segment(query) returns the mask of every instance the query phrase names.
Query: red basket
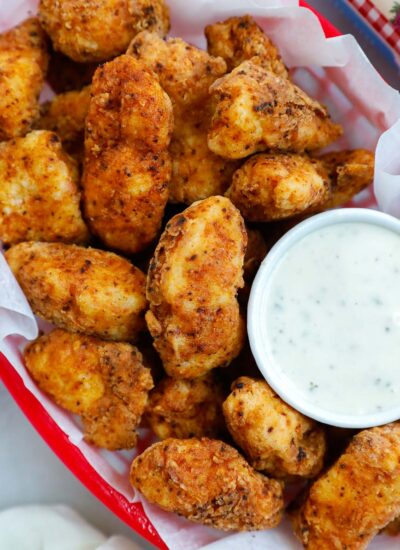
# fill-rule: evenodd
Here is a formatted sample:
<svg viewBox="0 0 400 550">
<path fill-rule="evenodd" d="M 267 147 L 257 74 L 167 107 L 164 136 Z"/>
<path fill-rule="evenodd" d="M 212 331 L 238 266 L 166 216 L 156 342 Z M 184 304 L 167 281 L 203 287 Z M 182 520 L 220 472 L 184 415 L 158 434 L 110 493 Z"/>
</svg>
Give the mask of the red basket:
<svg viewBox="0 0 400 550">
<path fill-rule="evenodd" d="M 168 549 L 158 533 L 145 514 L 140 503 L 132 503 L 106 482 L 88 462 L 79 449 L 70 442 L 68 438 L 36 398 L 25 386 L 21 378 L 5 357 L 0 353 L 0 377 L 18 405 L 33 426 L 57 456 L 84 485 L 114 513 L 134 530 L 159 549 Z M 333 37 L 341 34 L 331 23 L 313 9 L 305 2 L 300 0 L 299 5 L 311 10 L 318 16 L 327 37 Z"/>
</svg>

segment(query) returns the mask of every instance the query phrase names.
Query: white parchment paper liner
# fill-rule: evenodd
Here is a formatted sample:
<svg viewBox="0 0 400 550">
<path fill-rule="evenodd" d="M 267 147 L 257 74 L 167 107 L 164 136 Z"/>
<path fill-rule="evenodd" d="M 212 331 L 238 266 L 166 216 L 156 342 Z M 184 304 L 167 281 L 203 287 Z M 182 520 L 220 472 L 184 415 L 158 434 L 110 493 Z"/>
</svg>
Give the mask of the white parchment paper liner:
<svg viewBox="0 0 400 550">
<path fill-rule="evenodd" d="M 299 67 L 293 71 L 294 78 L 310 95 L 327 104 L 334 119 L 344 126 L 345 134 L 332 148 L 357 147 L 376 148 L 375 193 L 379 208 L 400 217 L 400 98 L 398 92 L 386 84 L 365 56 L 353 36 L 345 36 L 326 39 L 318 19 L 309 10 L 299 7 L 296 0 L 167 0 L 171 9 L 172 25 L 171 35 L 178 36 L 201 47 L 205 46 L 204 25 L 235 15 L 252 14 L 270 37 L 277 43 L 287 65 L 292 68 Z M 134 452 L 111 453 L 94 449 L 85 443 L 77 420 L 54 405 L 32 382 L 22 363 L 19 348 L 25 341 L 36 337 L 37 326 L 28 304 L 3 259 L 0 255 L 0 348 L 22 377 L 27 388 L 37 397 L 67 435 L 72 443 L 78 446 L 87 459 L 106 480 L 130 500 L 143 500 L 129 487 L 127 472 Z M 259 548 L 279 550 L 300 548 L 286 523 L 273 531 L 228 535 L 193 524 L 164 512 L 143 501 L 144 510 L 167 545 L 174 550 L 193 550 L 205 546 L 211 550 L 237 550 Z M 37 0 L 15 0 L 12 4 L 0 1 L 0 31 L 10 27 L 36 11 Z M 391 550 L 399 547 L 399 538 L 377 537 L 369 548 L 377 550 Z M 354 200 L 354 205 L 376 207 L 371 191 L 366 191 Z M 142 432 L 143 440 L 148 440 L 148 433 Z M 9 337 L 13 333 L 24 338 Z"/>
</svg>

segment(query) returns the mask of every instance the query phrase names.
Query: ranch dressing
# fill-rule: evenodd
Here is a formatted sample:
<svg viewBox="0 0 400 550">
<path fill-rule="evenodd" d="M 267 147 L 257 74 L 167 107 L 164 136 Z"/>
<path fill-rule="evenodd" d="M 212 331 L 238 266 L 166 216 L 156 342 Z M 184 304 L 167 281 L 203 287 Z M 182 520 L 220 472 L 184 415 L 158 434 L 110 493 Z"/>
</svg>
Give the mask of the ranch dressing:
<svg viewBox="0 0 400 550">
<path fill-rule="evenodd" d="M 268 287 L 266 309 L 267 346 L 274 367 L 284 377 L 287 387 L 301 393 L 305 401 L 321 406 L 326 410 L 344 414 L 367 414 L 389 409 L 400 404 L 400 235 L 381 226 L 362 222 L 345 222 L 322 227 L 305 236 L 288 250 L 275 268 Z"/>
</svg>

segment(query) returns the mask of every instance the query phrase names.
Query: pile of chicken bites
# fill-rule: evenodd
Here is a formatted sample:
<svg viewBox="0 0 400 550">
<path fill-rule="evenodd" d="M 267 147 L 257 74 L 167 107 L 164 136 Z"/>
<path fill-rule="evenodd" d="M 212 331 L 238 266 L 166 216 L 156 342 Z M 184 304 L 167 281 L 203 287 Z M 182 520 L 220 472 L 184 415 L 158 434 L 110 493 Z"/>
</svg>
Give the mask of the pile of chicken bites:
<svg viewBox="0 0 400 550">
<path fill-rule="evenodd" d="M 40 0 L 39 14 L 0 36 L 0 238 L 6 249 L 6 258 L 35 313 L 56 327 L 26 347 L 24 354 L 26 366 L 37 385 L 60 406 L 81 417 L 87 442 L 111 450 L 135 448 L 139 426 L 151 428 L 158 440 L 132 462 L 130 481 L 149 501 L 193 521 L 228 531 L 268 529 L 279 525 L 285 509 L 284 490 L 301 482 L 301 493 L 287 509 L 295 531 L 306 549 L 362 549 L 387 524 L 391 533 L 398 532 L 400 509 L 400 425 L 396 423 L 355 433 L 322 426 L 286 405 L 260 377 L 246 339 L 246 308 L 252 280 L 262 259 L 281 234 L 307 216 L 343 204 L 373 181 L 374 155 L 366 150 L 320 153 L 342 135 L 342 128 L 331 120 L 326 108 L 295 85 L 276 48 L 250 16 L 232 18 L 206 27 L 207 52 L 176 38 L 164 38 L 169 29 L 169 10 L 162 0 Z M 38 97 L 46 80 L 57 93 L 51 101 L 40 105 Z"/>
</svg>

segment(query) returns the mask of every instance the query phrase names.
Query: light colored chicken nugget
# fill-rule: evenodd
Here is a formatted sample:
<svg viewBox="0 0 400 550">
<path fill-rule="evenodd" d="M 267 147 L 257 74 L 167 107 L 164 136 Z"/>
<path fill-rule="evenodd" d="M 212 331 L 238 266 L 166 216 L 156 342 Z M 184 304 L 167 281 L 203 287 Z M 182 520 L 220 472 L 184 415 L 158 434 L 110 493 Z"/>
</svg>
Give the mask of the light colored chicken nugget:
<svg viewBox="0 0 400 550">
<path fill-rule="evenodd" d="M 278 75 L 287 78 L 288 74 L 287 70 L 276 47 L 250 15 L 239 17 L 232 17 L 224 21 L 209 25 L 205 29 L 205 33 L 207 40 L 209 53 L 214 56 L 220 56 L 226 61 L 229 72 L 239 65 L 243 62 L 257 56 L 260 58 L 262 66 Z"/>
<path fill-rule="evenodd" d="M 85 215 L 91 229 L 108 247 L 130 254 L 144 249 L 153 241 L 159 231 L 168 197 L 168 186 L 171 170 L 168 148 L 173 124 L 172 108 L 170 100 L 159 84 L 155 76 L 131 56 L 123 55 L 104 65 L 96 71 L 92 85 L 92 96 L 86 121 L 85 158 L 83 181 L 83 199 Z"/>
<path fill-rule="evenodd" d="M 275 527 L 281 520 L 283 506 L 282 491 L 280 483 L 255 472 L 235 449 L 218 440 L 192 438 L 187 440 L 169 439 L 153 445 L 133 461 L 130 478 L 132 485 L 142 493 L 146 499 L 165 510 L 174 512 L 192 521 L 227 531 L 234 530 L 244 531 L 265 529 Z"/>
<path fill-rule="evenodd" d="M 86 118 L 89 108 L 91 93 L 91 87 L 87 86 L 80 90 L 76 90 L 56 95 L 52 100 L 45 103 L 41 106 L 41 115 L 36 127 L 55 132 L 63 142 L 64 147 L 68 150 L 69 146 L 77 142 L 81 143 L 83 148 L 83 142 Z"/>
<path fill-rule="evenodd" d="M 32 124 L 39 115 L 39 95 L 43 85 L 48 63 L 47 43 L 45 35 L 36 18 L 26 20 L 18 26 L 0 35 L 0 141 L 25 135 L 31 128 Z"/>
<path fill-rule="evenodd" d="M 49 334 L 40 337 L 25 349 L 24 356 L 26 366 L 38 386 L 61 406 L 74 413 L 82 416 L 85 440 L 92 444 L 112 450 L 133 448 L 136 444 L 137 438 L 136 429 L 147 404 L 149 391 L 153 386 L 150 371 L 143 366 L 141 355 L 135 346 L 125 343 L 108 342 L 84 335 L 71 333 L 57 329 Z"/>
<path fill-rule="evenodd" d="M 132 341 L 143 327 L 143 317 L 146 306 L 144 274 L 127 260 L 109 252 L 56 243 L 37 243 L 27 242 L 13 246 L 6 253 L 6 258 L 30 304 L 35 313 L 58 326 L 74 332 L 80 332 L 109 340 Z"/>
<path fill-rule="evenodd" d="M 78 190 L 78 176 L 76 164 L 62 149 L 60 141 L 54 133 L 45 131 L 34 131 L 23 137 L 0 143 L 0 240 L 7 245 L 29 240 L 44 241 L 59 241 L 69 243 L 84 243 L 88 238 L 88 232 L 80 212 L 80 194 Z"/>
<path fill-rule="evenodd" d="M 362 431 L 354 437 L 348 448 L 335 464 L 312 485 L 304 503 L 293 514 L 292 520 L 296 534 L 307 550 L 335 550 L 339 549 L 364 550 L 377 532 L 400 514 L 400 423 L 395 423 Z"/>
<path fill-rule="evenodd" d="M 213 371 L 199 378 L 188 380 L 180 380 L 167 377 L 162 380 L 151 393 L 146 413 L 147 420 L 151 428 L 158 438 L 163 439 L 171 437 L 182 439 L 193 437 L 208 437 L 215 438 L 221 436 L 226 429 L 222 412 L 222 403 L 225 398 L 224 388 L 220 380 Z"/>
<path fill-rule="evenodd" d="M 318 158 L 324 165 L 331 179 L 331 196 L 323 205 L 323 209 L 333 208 L 341 205 L 351 200 L 354 196 L 367 187 L 373 182 L 374 172 L 374 153 L 370 151 L 362 149 L 356 149 L 325 154 Z"/>
<path fill-rule="evenodd" d="M 246 220 L 256 222 L 264 222 L 283 219 L 297 215 L 311 208 L 323 206 L 330 198 L 331 193 L 330 179 L 322 161 L 310 158 L 306 155 L 301 155 L 286 153 L 263 153 L 253 156 L 248 160 L 234 173 L 231 186 L 225 193 L 240 211 Z"/>
<path fill-rule="evenodd" d="M 170 376 L 177 378 L 196 378 L 216 367 L 228 365 L 239 353 L 244 340 L 244 326 L 236 296 L 237 290 L 243 286 L 243 263 L 247 238 L 243 220 L 239 212 L 228 199 L 216 196 L 197 202 L 169 221 L 157 247 L 149 269 L 147 283 L 147 295 L 151 308 L 146 315 L 147 325 L 154 339 L 154 345 L 161 357 L 165 369 Z"/>
<path fill-rule="evenodd" d="M 169 29 L 169 11 L 163 0 L 40 0 L 39 9 L 39 17 L 43 27 L 51 38 L 55 50 L 59 51 L 78 62 L 98 62 L 108 60 L 124 52 L 132 39 L 137 33 L 146 29 L 165 35 Z"/>
<path fill-rule="evenodd" d="M 215 82 L 210 89 L 214 97 L 216 105 L 208 136 L 208 145 L 213 152 L 223 157 L 233 159 L 244 158 L 256 152 L 271 149 L 299 152 L 321 148 L 336 140 L 342 134 L 342 128 L 331 121 L 327 109 L 285 78 L 280 77 L 262 67 L 258 57 L 249 61 L 245 61 L 230 73 Z"/>
<path fill-rule="evenodd" d="M 279 398 L 272 390 L 265 381 L 242 376 L 232 384 L 232 392 L 223 404 L 223 410 L 227 426 L 234 440 L 243 450 L 251 465 L 256 469 L 278 478 L 289 478 L 296 476 L 310 478 L 315 477 L 321 470 L 326 449 L 326 442 L 324 430 L 315 422 L 296 411 Z"/>
<path fill-rule="evenodd" d="M 234 171 L 237 167 L 236 163 L 222 159 L 209 150 L 207 142 L 207 134 L 211 119 L 212 111 L 209 90 L 210 85 L 226 72 L 226 65 L 222 58 L 214 57 L 178 38 L 163 40 L 154 33 L 142 32 L 131 42 L 128 52 L 142 62 L 158 75 L 161 85 L 170 96 L 174 109 L 174 129 L 170 147 L 172 162 L 172 175 L 170 185 L 170 201 L 189 204 L 213 195 L 223 194 L 229 185 Z"/>
</svg>

